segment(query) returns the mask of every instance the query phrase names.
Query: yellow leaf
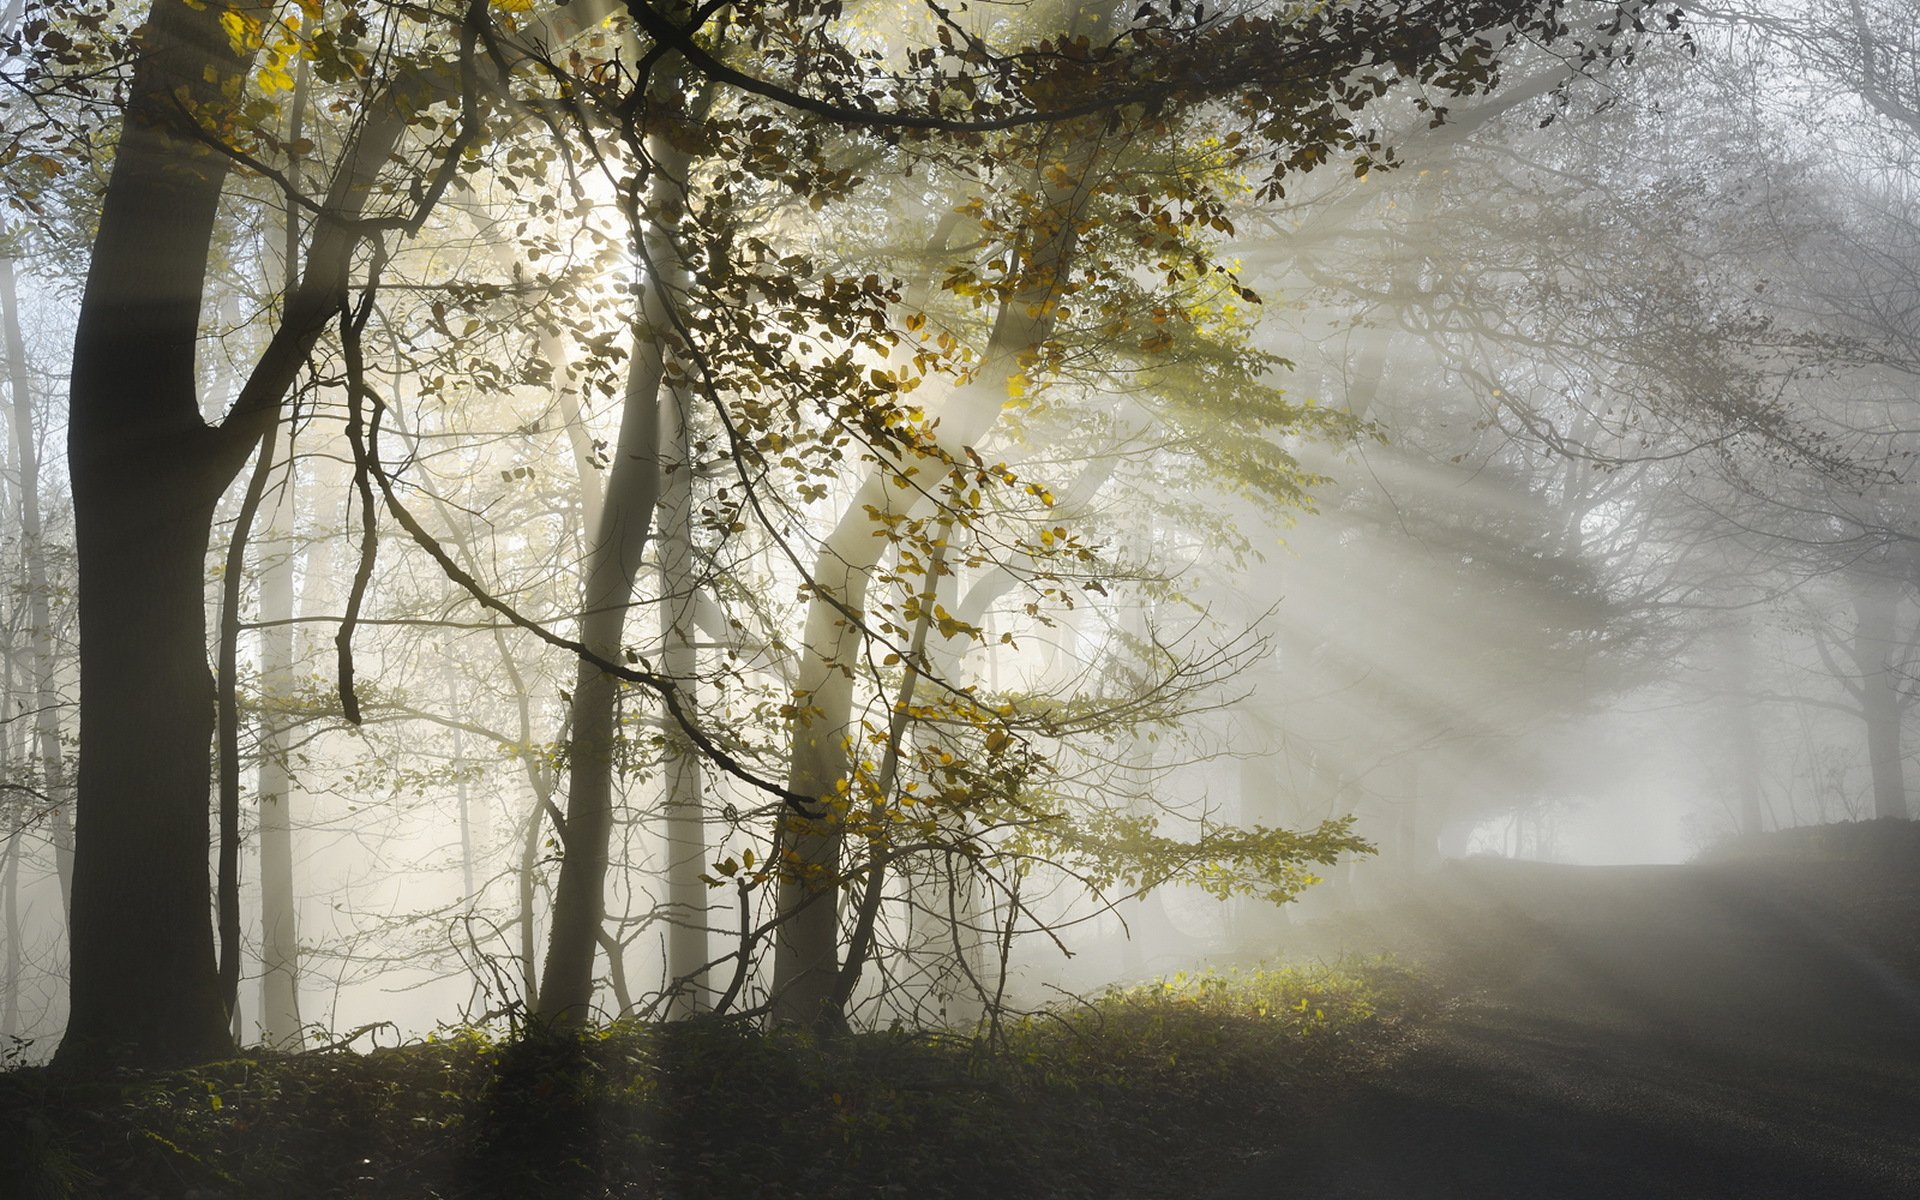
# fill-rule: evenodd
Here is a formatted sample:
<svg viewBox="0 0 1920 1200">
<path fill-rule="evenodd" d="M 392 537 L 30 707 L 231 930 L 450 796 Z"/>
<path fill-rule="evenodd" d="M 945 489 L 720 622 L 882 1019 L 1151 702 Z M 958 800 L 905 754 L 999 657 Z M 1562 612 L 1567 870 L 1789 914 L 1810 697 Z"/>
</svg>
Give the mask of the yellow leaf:
<svg viewBox="0 0 1920 1200">
<path fill-rule="evenodd" d="M 219 22 L 226 33 L 232 50 L 236 54 L 243 54 L 258 47 L 259 23 L 255 18 L 229 9 L 220 13 Z"/>
</svg>

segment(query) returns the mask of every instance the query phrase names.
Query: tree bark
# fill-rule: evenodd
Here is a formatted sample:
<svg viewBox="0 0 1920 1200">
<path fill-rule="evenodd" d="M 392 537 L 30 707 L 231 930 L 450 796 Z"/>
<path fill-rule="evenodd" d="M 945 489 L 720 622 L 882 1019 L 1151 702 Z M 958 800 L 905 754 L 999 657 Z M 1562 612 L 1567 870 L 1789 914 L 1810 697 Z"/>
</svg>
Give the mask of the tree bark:
<svg viewBox="0 0 1920 1200">
<path fill-rule="evenodd" d="M 546 1020 L 584 1021 L 590 1014 L 593 988 L 593 964 L 605 908 L 604 893 L 613 816 L 612 788 L 618 680 L 584 659 L 576 670 L 563 859 L 555 889 L 548 945 L 536 1014 Z M 592 539 L 579 631 L 580 642 L 604 659 L 619 661 L 624 624 L 659 494 L 659 401 L 662 361 L 658 341 L 649 333 L 637 334 L 623 415 L 600 524 Z"/>
<path fill-rule="evenodd" d="M 73 362 L 69 442 L 79 568 L 81 736 L 71 928 L 71 1014 L 56 1060 L 66 1066 L 111 1061 L 153 1066 L 202 1060 L 232 1051 L 216 976 L 207 879 L 208 813 L 215 688 L 206 662 L 205 562 L 214 507 L 239 463 L 221 452 L 198 407 L 195 355 L 203 282 L 227 162 L 177 126 L 176 95 L 204 105 L 218 101 L 218 84 L 244 69 L 219 24 L 220 6 L 196 8 L 174 0 L 155 5 L 135 75 L 78 320 Z"/>
<path fill-rule="evenodd" d="M 579 632 L 579 642 L 604 660 L 620 661 L 626 619 L 662 492 L 662 391 L 667 340 L 673 335 L 669 290 L 682 287 L 675 249 L 665 230 L 652 225 L 638 232 L 652 276 L 645 280 L 621 422 L 597 524 L 591 534 Z M 605 916 L 605 885 L 613 820 L 613 782 L 618 680 L 584 659 L 576 671 L 563 860 L 557 881 L 537 1015 L 546 1020 L 584 1020 L 591 1012 L 594 960 Z M 690 156 L 662 136 L 648 146 L 654 169 L 646 219 L 684 204 Z"/>
<path fill-rule="evenodd" d="M 82 755 L 78 791 L 72 932 L 72 1018 L 58 1062 L 157 1065 L 203 1059 L 231 1050 L 231 1038 L 208 1019 L 221 1006 L 207 915 L 206 808 L 215 689 L 205 661 L 204 560 L 217 499 L 274 420 L 316 340 L 345 301 L 355 256 L 368 231 L 357 221 L 426 95 L 451 96 L 445 72 L 432 67 L 403 72 L 367 108 L 366 119 L 338 165 L 307 249 L 300 286 L 285 298 L 280 322 L 218 429 L 200 417 L 194 367 L 204 280 L 227 163 L 189 124 L 204 112 L 225 120 L 226 85 L 245 76 L 250 58 L 234 50 L 220 21 L 233 5 L 195 0 L 158 0 L 144 29 L 112 173 L 106 188 L 75 340 L 69 437 L 80 581 Z M 462 67 L 490 77 L 497 57 L 476 54 L 479 24 L 470 16 L 461 26 Z M 415 219 L 423 218 L 452 177 L 445 163 L 415 200 Z"/>
</svg>

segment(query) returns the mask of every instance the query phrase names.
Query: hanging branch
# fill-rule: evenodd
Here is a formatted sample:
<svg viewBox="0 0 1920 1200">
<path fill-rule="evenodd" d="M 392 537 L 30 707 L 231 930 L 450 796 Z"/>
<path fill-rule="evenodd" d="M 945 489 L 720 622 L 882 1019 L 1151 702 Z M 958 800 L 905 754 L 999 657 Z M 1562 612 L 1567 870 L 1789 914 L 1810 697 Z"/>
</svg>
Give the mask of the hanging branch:
<svg viewBox="0 0 1920 1200">
<path fill-rule="evenodd" d="M 341 330 L 350 404 L 348 430 L 364 504 L 371 505 L 370 484 L 377 484 L 390 514 L 451 580 L 480 605 L 551 646 L 571 653 L 619 680 L 648 689 L 660 698 L 669 716 L 707 760 L 727 774 L 805 814 L 817 804 L 818 798 L 797 793 L 762 777 L 712 739 L 687 710 L 675 680 L 653 672 L 643 657 L 629 650 L 627 656 L 638 668 L 614 661 L 530 618 L 483 587 L 473 575 L 464 570 L 398 498 L 393 479 L 380 462 L 377 440 L 385 403 L 366 385 L 361 340 L 370 304 L 363 300 L 356 319 L 343 319 Z M 337 644 L 343 648 L 343 706 L 351 692 L 350 632 L 357 619 L 356 606 L 350 601 Z M 371 409 L 371 419 L 364 419 L 358 406 L 363 402 Z M 356 578 L 356 592 L 364 590 L 362 579 Z"/>
<path fill-rule="evenodd" d="M 381 407 L 376 403 L 373 419 L 374 429 L 369 429 L 362 406 L 368 393 L 364 383 L 364 364 L 361 357 L 361 336 L 372 308 L 373 289 L 370 284 L 356 310 L 341 305 L 342 342 L 348 371 L 346 434 L 353 453 L 355 468 L 353 484 L 360 501 L 361 517 L 360 555 L 335 641 L 339 695 L 345 720 L 358 727 L 363 721 L 356 691 L 352 641 L 377 557 L 377 513 L 369 475 L 369 447 L 377 430 Z"/>
</svg>

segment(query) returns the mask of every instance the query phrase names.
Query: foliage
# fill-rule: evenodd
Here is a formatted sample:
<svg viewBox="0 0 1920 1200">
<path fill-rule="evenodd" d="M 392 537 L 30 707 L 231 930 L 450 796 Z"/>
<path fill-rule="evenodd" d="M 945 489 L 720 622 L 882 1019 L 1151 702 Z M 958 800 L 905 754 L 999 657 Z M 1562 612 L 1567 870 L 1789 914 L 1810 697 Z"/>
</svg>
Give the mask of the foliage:
<svg viewBox="0 0 1920 1200">
<path fill-rule="evenodd" d="M 469 1029 L 401 1048 L 234 1060 L 187 1071 L 78 1078 L 31 1068 L 0 1076 L 0 1152 L 10 1177 L 49 1196 L 622 1197 L 1144 1195 L 1192 1185 L 1231 1137 L 1254 1121 L 1274 1121 L 1395 1046 L 1404 1025 L 1427 1011 L 1420 981 L 1384 964 L 1350 972 L 1297 968 L 1182 976 L 1008 1022 L 996 1048 L 955 1036 L 881 1032 L 825 1040 L 718 1018 L 660 1026 L 628 1022 L 594 1033 L 540 1033 L 506 1044 Z"/>
</svg>

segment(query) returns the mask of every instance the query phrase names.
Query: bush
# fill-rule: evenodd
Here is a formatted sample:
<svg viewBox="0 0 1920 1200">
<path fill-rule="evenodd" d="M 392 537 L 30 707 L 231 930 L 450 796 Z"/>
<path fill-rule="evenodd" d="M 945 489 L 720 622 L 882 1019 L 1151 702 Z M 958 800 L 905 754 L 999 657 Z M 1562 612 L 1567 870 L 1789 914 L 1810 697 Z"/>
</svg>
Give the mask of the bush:
<svg viewBox="0 0 1920 1200">
<path fill-rule="evenodd" d="M 177 1197 L 635 1197 L 1111 1196 L 1176 1192 L 1284 1106 L 1298 1106 L 1389 1052 L 1425 990 L 1407 973 L 1380 965 L 1353 971 L 1294 969 L 1187 975 L 1006 1021 L 981 1040 L 944 1033 L 869 1032 L 826 1039 L 724 1019 L 539 1032 L 506 1042 L 472 1029 L 366 1055 L 337 1052 L 238 1059 L 190 1071 L 78 1079 L 31 1067 L 0 1075 L 0 1163 L 28 1196 Z"/>
</svg>

